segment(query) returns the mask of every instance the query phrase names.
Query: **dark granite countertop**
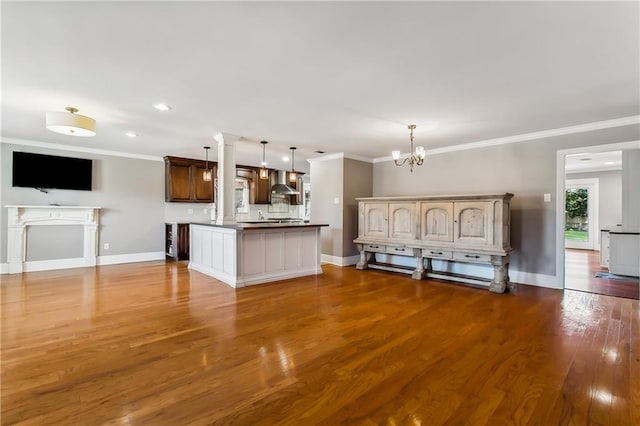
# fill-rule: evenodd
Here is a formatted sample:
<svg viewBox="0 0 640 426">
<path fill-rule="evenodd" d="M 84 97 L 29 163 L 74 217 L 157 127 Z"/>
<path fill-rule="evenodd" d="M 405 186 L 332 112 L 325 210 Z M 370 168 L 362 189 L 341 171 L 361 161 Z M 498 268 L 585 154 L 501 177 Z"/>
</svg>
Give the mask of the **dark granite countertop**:
<svg viewBox="0 0 640 426">
<path fill-rule="evenodd" d="M 192 222 L 190 224 L 216 227 L 228 229 L 232 229 L 241 231 L 245 230 L 260 229 L 285 228 L 293 228 L 316 227 L 322 227 L 329 226 L 328 224 L 310 223 L 297 222 L 287 223 L 263 222 L 265 223 L 238 223 L 231 225 L 218 225 L 213 222 Z"/>
</svg>

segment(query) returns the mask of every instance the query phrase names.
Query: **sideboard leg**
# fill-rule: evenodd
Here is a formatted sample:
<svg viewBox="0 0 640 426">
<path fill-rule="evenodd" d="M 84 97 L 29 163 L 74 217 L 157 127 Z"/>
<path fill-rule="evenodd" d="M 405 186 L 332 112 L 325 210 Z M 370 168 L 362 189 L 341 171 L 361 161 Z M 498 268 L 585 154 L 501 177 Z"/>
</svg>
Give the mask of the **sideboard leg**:
<svg viewBox="0 0 640 426">
<path fill-rule="evenodd" d="M 368 269 L 367 252 L 363 250 L 360 250 L 360 259 L 357 263 L 356 265 L 356 269 L 363 270 Z"/>
<path fill-rule="evenodd" d="M 503 293 L 506 291 L 508 279 L 508 266 L 502 265 L 493 265 L 494 272 L 494 276 L 489 288 L 491 292 L 499 293 Z"/>
<path fill-rule="evenodd" d="M 416 254 L 415 252 L 416 264 L 416 268 L 413 272 L 412 274 L 412 278 L 418 280 L 424 279 L 426 275 L 426 270 L 425 272 L 424 264 L 420 249 L 415 249 Z"/>
</svg>

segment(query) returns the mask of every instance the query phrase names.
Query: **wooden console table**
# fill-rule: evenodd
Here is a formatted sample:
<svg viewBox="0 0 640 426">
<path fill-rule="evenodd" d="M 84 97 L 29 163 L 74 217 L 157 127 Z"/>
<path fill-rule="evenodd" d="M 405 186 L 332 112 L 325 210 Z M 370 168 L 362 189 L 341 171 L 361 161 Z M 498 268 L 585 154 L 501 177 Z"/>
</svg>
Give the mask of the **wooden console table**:
<svg viewBox="0 0 640 426">
<path fill-rule="evenodd" d="M 505 293 L 509 279 L 509 255 L 512 250 L 510 243 L 510 201 L 514 194 L 504 193 L 499 194 L 408 197 L 387 197 L 357 198 L 359 205 L 358 237 L 354 242 L 360 252 L 360 259 L 356 266 L 359 269 L 373 268 L 399 272 L 411 273 L 414 280 L 429 277 L 448 279 L 469 283 L 486 285 L 487 281 L 479 277 L 452 274 L 433 270 L 432 259 L 458 262 L 493 265 L 493 276 L 488 289 L 493 292 Z M 416 268 L 411 268 L 393 264 L 376 262 L 377 253 L 392 255 L 410 256 L 416 258 Z"/>
</svg>

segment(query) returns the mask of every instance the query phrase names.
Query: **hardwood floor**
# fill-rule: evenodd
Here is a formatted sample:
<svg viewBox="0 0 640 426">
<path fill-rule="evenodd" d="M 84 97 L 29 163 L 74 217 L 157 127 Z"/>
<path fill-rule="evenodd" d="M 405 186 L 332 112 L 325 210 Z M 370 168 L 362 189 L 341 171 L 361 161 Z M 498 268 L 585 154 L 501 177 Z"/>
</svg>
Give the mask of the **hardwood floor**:
<svg viewBox="0 0 640 426">
<path fill-rule="evenodd" d="M 569 289 L 589 292 L 612 296 L 640 299 L 640 285 L 637 279 L 633 280 L 622 280 L 599 278 L 595 278 L 595 273 L 609 270 L 600 266 L 599 252 L 590 250 L 565 249 L 565 288 Z"/>
<path fill-rule="evenodd" d="M 561 291 L 518 285 L 511 293 L 500 295 L 479 289 L 427 280 L 419 282 L 399 274 L 323 265 L 326 274 L 234 290 L 179 263 L 153 262 L 0 276 L 2 303 L 2 424 L 47 425 L 107 424 L 138 425 L 232 424 L 244 425 L 441 424 L 632 425 L 640 419 L 640 301 L 572 291 Z"/>
</svg>

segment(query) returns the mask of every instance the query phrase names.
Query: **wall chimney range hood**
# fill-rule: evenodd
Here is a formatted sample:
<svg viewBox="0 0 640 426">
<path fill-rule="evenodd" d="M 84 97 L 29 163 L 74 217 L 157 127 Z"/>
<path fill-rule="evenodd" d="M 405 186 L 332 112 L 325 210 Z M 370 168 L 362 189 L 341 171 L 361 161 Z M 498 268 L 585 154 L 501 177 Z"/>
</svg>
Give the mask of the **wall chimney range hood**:
<svg viewBox="0 0 640 426">
<path fill-rule="evenodd" d="M 272 194 L 289 195 L 296 195 L 300 193 L 286 184 L 286 171 L 282 170 L 278 170 L 278 183 L 272 186 L 271 190 Z"/>
</svg>

